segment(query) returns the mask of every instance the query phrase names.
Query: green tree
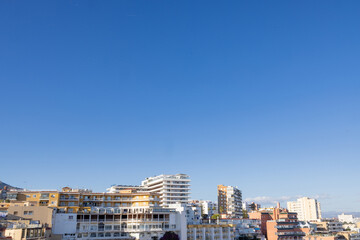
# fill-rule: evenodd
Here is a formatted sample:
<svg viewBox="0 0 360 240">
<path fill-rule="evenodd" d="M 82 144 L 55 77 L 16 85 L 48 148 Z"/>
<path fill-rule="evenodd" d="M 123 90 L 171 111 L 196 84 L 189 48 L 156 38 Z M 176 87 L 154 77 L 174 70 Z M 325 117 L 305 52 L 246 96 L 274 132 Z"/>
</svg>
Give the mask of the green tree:
<svg viewBox="0 0 360 240">
<path fill-rule="evenodd" d="M 242 213 L 243 218 L 249 218 L 248 212 L 244 209 L 243 208 Z"/>
</svg>

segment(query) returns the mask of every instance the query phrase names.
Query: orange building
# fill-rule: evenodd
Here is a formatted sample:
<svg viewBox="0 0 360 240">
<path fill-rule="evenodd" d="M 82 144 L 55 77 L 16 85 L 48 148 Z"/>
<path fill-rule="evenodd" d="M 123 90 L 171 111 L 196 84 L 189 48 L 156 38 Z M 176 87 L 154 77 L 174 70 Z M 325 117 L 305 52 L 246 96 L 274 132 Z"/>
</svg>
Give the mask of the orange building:
<svg viewBox="0 0 360 240">
<path fill-rule="evenodd" d="M 265 211 L 249 212 L 249 219 L 256 219 L 261 220 L 261 231 L 263 235 L 266 235 L 268 240 L 299 240 L 304 238 L 305 234 L 302 228 L 300 228 L 296 213 L 289 213 L 286 209 L 282 209 L 277 207 L 272 210 L 274 211 Z"/>
<path fill-rule="evenodd" d="M 38 206 L 45 206 L 57 208 L 63 212 L 72 213 L 83 212 L 89 211 L 93 207 L 150 207 L 159 206 L 160 199 L 160 195 L 157 193 L 142 191 L 138 191 L 130 188 L 122 190 L 118 193 L 94 193 L 88 190 L 73 189 L 66 187 L 59 191 L 22 191 L 16 192 L 16 199 L 10 201 L 13 202 L 19 201 L 34 202 Z"/>
</svg>

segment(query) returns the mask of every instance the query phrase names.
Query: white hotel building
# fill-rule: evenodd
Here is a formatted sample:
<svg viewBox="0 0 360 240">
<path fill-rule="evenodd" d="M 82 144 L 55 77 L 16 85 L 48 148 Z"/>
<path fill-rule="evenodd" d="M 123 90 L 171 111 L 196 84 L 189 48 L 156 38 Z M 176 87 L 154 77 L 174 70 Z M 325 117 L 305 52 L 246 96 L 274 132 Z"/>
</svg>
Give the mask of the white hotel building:
<svg viewBox="0 0 360 240">
<path fill-rule="evenodd" d="M 187 204 L 189 200 L 190 196 L 190 181 L 191 181 L 189 176 L 185 174 L 178 174 L 174 175 L 161 175 L 153 177 L 149 177 L 144 180 L 141 184 L 147 191 L 161 194 L 160 195 L 160 206 L 167 207 L 171 204 L 175 204 L 179 203 L 183 204 Z"/>
</svg>

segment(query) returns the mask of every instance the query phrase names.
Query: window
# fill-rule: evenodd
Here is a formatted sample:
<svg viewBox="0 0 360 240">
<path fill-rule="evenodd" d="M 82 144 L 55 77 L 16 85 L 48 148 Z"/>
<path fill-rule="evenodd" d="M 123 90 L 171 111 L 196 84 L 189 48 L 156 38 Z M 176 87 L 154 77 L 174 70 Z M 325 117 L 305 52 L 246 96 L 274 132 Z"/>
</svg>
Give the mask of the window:
<svg viewBox="0 0 360 240">
<path fill-rule="evenodd" d="M 69 216 L 68 219 L 73 219 L 73 216 Z"/>
<path fill-rule="evenodd" d="M 34 194 L 33 197 L 36 198 L 36 194 Z"/>
<path fill-rule="evenodd" d="M 14 211 L 13 215 L 14 213 L 14 215 L 18 215 L 18 211 Z"/>
</svg>

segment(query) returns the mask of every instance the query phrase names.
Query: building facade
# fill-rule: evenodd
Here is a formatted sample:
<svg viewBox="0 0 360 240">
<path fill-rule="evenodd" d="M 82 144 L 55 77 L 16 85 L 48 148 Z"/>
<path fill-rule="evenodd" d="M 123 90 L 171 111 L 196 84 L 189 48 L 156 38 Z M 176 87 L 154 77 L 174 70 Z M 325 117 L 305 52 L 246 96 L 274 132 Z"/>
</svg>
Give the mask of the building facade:
<svg viewBox="0 0 360 240">
<path fill-rule="evenodd" d="M 321 212 L 320 203 L 315 199 L 310 198 L 306 197 L 301 198 L 297 199 L 297 201 L 292 201 L 287 203 L 287 207 L 290 212 L 296 212 L 298 215 L 298 219 L 301 221 L 316 221 L 321 220 Z"/>
<path fill-rule="evenodd" d="M 161 175 L 153 177 L 146 178 L 141 184 L 147 191 L 151 193 L 155 193 L 160 195 L 160 206 L 167 207 L 171 204 L 178 204 L 176 203 L 184 204 L 188 203 L 190 196 L 190 181 L 191 181 L 189 176 L 185 174 L 177 174 L 175 175 Z"/>
<path fill-rule="evenodd" d="M 205 214 L 209 220 L 213 215 L 218 214 L 218 204 L 212 201 L 206 200 L 200 200 L 199 202 L 201 209 L 201 213 L 204 217 Z"/>
<path fill-rule="evenodd" d="M 267 221 L 266 225 L 267 231 L 267 240 L 301 240 L 306 234 L 302 230 L 299 225 L 296 213 L 286 212 L 287 211 L 282 211 L 278 208 L 275 208 L 272 215 L 272 220 Z"/>
<path fill-rule="evenodd" d="M 54 215 L 53 226 L 53 234 L 58 236 L 62 239 L 67 240 L 76 240 L 104 239 L 145 240 L 155 240 L 159 239 L 168 231 L 174 232 L 179 236 L 181 240 L 186 240 L 186 222 L 184 216 L 172 209 L 162 208 L 149 208 L 137 207 L 125 208 L 121 207 L 117 208 L 101 208 L 93 207 L 90 212 L 64 213 L 59 212 Z"/>
<path fill-rule="evenodd" d="M 340 222 L 347 223 L 355 223 L 355 219 L 354 219 L 353 215 L 341 213 L 343 214 L 339 215 L 338 214 L 338 219 Z"/>
<path fill-rule="evenodd" d="M 154 207 L 159 206 L 160 200 L 160 195 L 154 192 L 150 193 L 150 192 L 139 191 L 135 189 L 125 189 L 115 193 L 93 193 L 92 191 L 86 190 L 72 189 L 67 187 L 62 189 L 62 191 L 25 191 L 17 192 L 16 200 L 12 200 L 13 202 L 18 201 L 34 202 L 39 206 L 55 207 L 65 213 L 73 213 L 90 211 L 92 207 Z"/>
<path fill-rule="evenodd" d="M 233 228 L 231 225 L 227 224 L 199 224 L 195 225 L 188 225 L 187 228 L 187 240 L 233 240 L 234 238 L 234 233 Z"/>
<path fill-rule="evenodd" d="M 218 185 L 217 190 L 218 188 L 218 211 L 221 216 L 227 218 L 241 218 L 242 216 L 242 194 L 240 190 L 237 187 L 231 186 Z"/>
</svg>

